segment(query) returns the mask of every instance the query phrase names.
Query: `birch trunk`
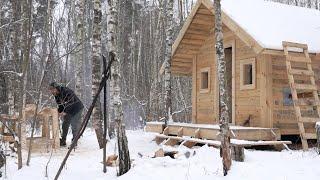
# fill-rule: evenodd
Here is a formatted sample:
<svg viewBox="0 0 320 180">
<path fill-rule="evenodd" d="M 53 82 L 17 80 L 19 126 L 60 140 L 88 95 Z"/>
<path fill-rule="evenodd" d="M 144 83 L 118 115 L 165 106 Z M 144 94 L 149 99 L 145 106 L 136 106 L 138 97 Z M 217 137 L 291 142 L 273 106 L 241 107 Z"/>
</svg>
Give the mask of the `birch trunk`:
<svg viewBox="0 0 320 180">
<path fill-rule="evenodd" d="M 108 28 L 108 42 L 109 60 L 112 61 L 111 72 L 111 77 L 112 91 L 113 102 L 112 102 L 114 114 L 115 121 L 116 125 L 118 146 L 119 160 L 119 170 L 118 175 L 122 175 L 129 171 L 131 165 L 127 138 L 125 132 L 125 128 L 123 122 L 123 110 L 122 103 L 120 95 L 121 90 L 120 83 L 121 83 L 120 78 L 120 61 L 117 55 L 116 47 L 117 47 L 117 27 L 118 21 L 117 14 L 117 10 L 118 0 L 108 0 L 109 9 Z"/>
<path fill-rule="evenodd" d="M 7 80 L 8 84 L 8 92 L 7 90 L 8 94 L 7 92 L 8 102 L 8 114 L 10 115 L 14 115 L 15 111 L 14 104 L 14 90 L 11 78 L 9 76 Z"/>
<path fill-rule="evenodd" d="M 83 61 L 84 57 L 83 53 L 84 45 L 83 40 L 84 42 L 84 24 L 83 26 L 84 18 L 84 0 L 76 0 L 75 4 L 76 26 L 76 43 L 77 49 L 76 62 L 76 93 L 81 100 L 83 100 L 83 93 L 84 88 L 82 87 L 83 83 Z"/>
<path fill-rule="evenodd" d="M 165 114 L 165 127 L 167 126 L 168 122 L 168 121 L 172 121 L 172 108 L 171 89 L 171 57 L 173 38 L 173 0 L 168 0 L 167 15 L 167 21 L 166 38 L 166 42 L 165 61 L 165 72 L 164 76 L 165 82 Z"/>
<path fill-rule="evenodd" d="M 215 18 L 215 41 L 216 57 L 217 63 L 219 88 L 220 100 L 220 107 L 219 119 L 220 131 L 221 141 L 220 154 L 223 160 L 223 172 L 226 176 L 231 165 L 230 140 L 229 119 L 230 119 L 229 115 L 229 111 L 227 103 L 228 103 L 229 96 L 228 92 L 226 88 L 226 64 L 224 51 L 223 40 L 222 26 L 221 11 L 221 7 L 220 0 L 214 0 Z"/>
<path fill-rule="evenodd" d="M 95 0 L 94 3 L 94 12 L 93 33 L 93 43 L 92 66 L 92 96 L 93 96 L 97 93 L 99 85 L 99 81 L 101 77 L 100 69 L 101 51 L 101 23 L 102 19 L 101 4 L 101 0 Z M 101 111 L 101 107 L 100 98 L 99 98 L 93 110 L 93 117 L 92 115 L 93 126 L 95 130 L 99 145 L 100 148 L 103 148 L 103 133 L 102 126 Z"/>
</svg>

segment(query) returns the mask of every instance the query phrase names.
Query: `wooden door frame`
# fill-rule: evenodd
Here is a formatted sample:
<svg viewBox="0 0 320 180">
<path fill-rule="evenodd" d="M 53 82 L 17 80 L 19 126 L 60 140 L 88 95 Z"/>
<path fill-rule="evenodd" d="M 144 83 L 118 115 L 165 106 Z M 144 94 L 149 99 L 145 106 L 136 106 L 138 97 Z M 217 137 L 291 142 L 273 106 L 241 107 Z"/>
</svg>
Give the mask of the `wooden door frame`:
<svg viewBox="0 0 320 180">
<path fill-rule="evenodd" d="M 231 124 L 234 125 L 235 125 L 236 120 L 235 119 L 236 106 L 235 108 L 236 88 L 235 76 L 236 74 L 236 61 L 235 63 L 236 57 L 236 45 L 235 40 L 229 40 L 224 42 L 224 48 L 232 48 L 232 96 L 231 94 L 232 100 L 232 120 Z M 219 122 L 219 93 L 218 83 L 217 70 L 216 68 L 215 84 L 216 84 L 215 88 L 216 100 L 216 104 L 215 104 L 217 108 L 216 113 L 217 111 L 216 116 L 217 122 Z M 216 67 L 217 69 L 217 66 Z"/>
<path fill-rule="evenodd" d="M 193 58 L 192 73 L 192 123 L 195 124 L 197 123 L 197 56 L 196 54 Z"/>
</svg>

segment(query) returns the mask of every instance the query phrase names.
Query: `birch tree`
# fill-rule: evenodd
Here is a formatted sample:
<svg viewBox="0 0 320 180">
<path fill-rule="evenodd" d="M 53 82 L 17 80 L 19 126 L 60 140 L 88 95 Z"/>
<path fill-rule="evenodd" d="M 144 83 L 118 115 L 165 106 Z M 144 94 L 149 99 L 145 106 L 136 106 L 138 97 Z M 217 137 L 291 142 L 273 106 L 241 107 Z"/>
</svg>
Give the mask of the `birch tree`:
<svg viewBox="0 0 320 180">
<path fill-rule="evenodd" d="M 119 170 L 118 175 L 122 175 L 129 171 L 131 167 L 130 156 L 128 147 L 128 143 L 125 131 L 125 127 L 123 123 L 123 110 L 122 103 L 120 95 L 121 94 L 120 67 L 121 67 L 120 60 L 117 56 L 117 49 L 116 51 L 117 43 L 117 24 L 118 26 L 117 10 L 118 0 L 108 0 L 109 11 L 108 26 L 108 51 L 109 59 L 112 63 L 111 72 L 111 82 L 112 86 L 111 95 L 113 98 L 113 102 L 112 102 L 116 127 L 117 140 L 118 144 L 119 162 Z"/>
<path fill-rule="evenodd" d="M 77 66 L 76 71 L 76 92 L 78 96 L 81 99 L 83 99 L 83 86 L 82 88 L 83 82 L 83 60 L 84 54 L 83 56 L 84 42 L 83 44 L 84 38 L 84 0 L 77 0 L 75 1 L 75 5 L 76 33 L 76 45 L 78 48 L 77 47 L 76 66 Z"/>
<path fill-rule="evenodd" d="M 220 155 L 223 160 L 223 171 L 224 175 L 227 175 L 229 168 L 230 170 L 231 164 L 230 140 L 229 118 L 230 119 L 229 115 L 229 111 L 227 103 L 229 100 L 229 95 L 227 89 L 226 90 L 227 85 L 225 77 L 226 77 L 226 64 L 224 51 L 223 38 L 222 26 L 221 11 L 221 7 L 220 0 L 214 0 L 215 18 L 215 39 L 216 59 L 218 74 L 219 90 L 220 98 L 219 102 L 220 106 L 219 120 L 220 132 L 221 142 L 220 151 Z"/>
<path fill-rule="evenodd" d="M 168 0 L 167 11 L 167 21 L 166 38 L 166 42 L 165 61 L 165 68 L 164 72 L 165 88 L 165 125 L 166 127 L 168 123 L 168 119 L 170 122 L 172 119 L 172 99 L 171 92 L 172 94 L 171 88 L 172 90 L 171 83 L 171 58 L 173 39 L 173 0 Z"/>
<path fill-rule="evenodd" d="M 99 81 L 101 77 L 101 61 L 101 25 L 102 17 L 101 4 L 101 0 L 94 0 L 94 12 L 93 31 L 93 35 L 92 50 L 93 48 L 92 57 L 92 96 L 93 96 L 97 93 L 99 85 Z M 101 111 L 100 98 L 99 98 L 93 111 L 92 118 L 93 123 L 93 127 L 95 130 L 99 145 L 100 148 L 103 148 L 103 135 L 102 124 Z"/>
</svg>

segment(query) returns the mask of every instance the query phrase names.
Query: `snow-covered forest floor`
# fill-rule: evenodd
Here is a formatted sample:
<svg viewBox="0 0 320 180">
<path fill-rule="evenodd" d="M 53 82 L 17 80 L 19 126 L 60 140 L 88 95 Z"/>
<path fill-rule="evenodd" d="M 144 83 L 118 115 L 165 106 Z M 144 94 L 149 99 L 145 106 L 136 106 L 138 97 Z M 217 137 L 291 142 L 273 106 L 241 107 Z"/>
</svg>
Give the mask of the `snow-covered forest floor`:
<svg viewBox="0 0 320 180">
<path fill-rule="evenodd" d="M 133 159 L 133 167 L 128 173 L 120 177 L 116 177 L 116 168 L 112 167 L 108 167 L 106 175 L 102 171 L 102 150 L 99 150 L 94 131 L 88 130 L 80 141 L 78 148 L 70 157 L 65 168 L 62 172 L 60 179 L 69 180 L 98 180 L 102 179 L 137 180 L 210 180 L 216 179 L 259 180 L 298 180 L 303 179 L 308 180 L 319 179 L 320 175 L 320 157 L 313 148 L 306 152 L 300 151 L 289 151 L 285 150 L 281 152 L 271 151 L 245 150 L 245 162 L 233 162 L 232 168 L 228 176 L 223 178 L 221 162 L 218 149 L 206 146 L 190 149 L 183 147 L 162 147 L 166 150 L 178 150 L 179 154 L 177 159 L 172 159 L 169 157 L 151 158 L 156 150 L 160 148 L 153 140 L 154 134 L 141 131 L 127 131 L 131 158 Z M 49 178 L 45 178 L 45 166 L 51 154 L 33 154 L 30 166 L 24 166 L 22 170 L 17 171 L 16 158 L 8 158 L 7 179 L 12 180 L 38 180 L 53 179 L 65 154 L 68 149 L 64 148 L 54 153 L 49 164 L 48 172 Z M 108 143 L 108 155 L 115 154 L 115 142 L 113 141 Z M 186 151 L 190 151 L 191 156 L 188 158 L 184 155 Z M 144 156 L 139 156 L 138 152 Z"/>
</svg>

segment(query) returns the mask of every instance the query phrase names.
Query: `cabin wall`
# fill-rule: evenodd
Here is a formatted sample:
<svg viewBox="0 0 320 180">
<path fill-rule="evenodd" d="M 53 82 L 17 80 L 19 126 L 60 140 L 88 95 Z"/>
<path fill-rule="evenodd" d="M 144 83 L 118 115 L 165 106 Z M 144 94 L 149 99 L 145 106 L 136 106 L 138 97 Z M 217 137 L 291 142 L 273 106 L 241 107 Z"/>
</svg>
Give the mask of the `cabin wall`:
<svg viewBox="0 0 320 180">
<path fill-rule="evenodd" d="M 236 125 L 243 125 L 246 120 L 251 116 L 250 124 L 246 126 L 260 126 L 264 125 L 261 121 L 261 112 L 262 114 L 260 103 L 261 99 L 260 94 L 261 64 L 258 60 L 266 57 L 262 56 L 257 56 L 255 52 L 240 39 L 229 31 L 224 31 L 224 43 L 227 44 L 234 43 L 235 52 L 234 79 L 235 86 L 234 93 L 235 113 L 234 113 Z M 214 34 L 212 33 L 200 49 L 193 62 L 193 108 L 193 123 L 204 124 L 213 124 L 218 122 L 218 95 L 216 71 L 215 54 L 215 45 Z M 240 90 L 240 60 L 255 58 L 256 64 L 256 88 L 249 90 Z M 210 67 L 210 91 L 205 93 L 200 92 L 201 74 L 201 69 L 205 68 Z"/>
<path fill-rule="evenodd" d="M 196 91 L 193 95 L 196 103 L 193 106 L 196 112 L 196 123 L 203 124 L 214 124 L 216 121 L 216 107 L 215 100 L 216 102 L 215 91 L 215 80 L 216 76 L 215 72 L 215 65 L 216 65 L 214 61 L 215 57 L 214 39 L 214 35 L 211 34 L 199 51 L 195 58 L 195 66 L 193 66 L 194 70 L 193 71 L 193 76 L 196 80 L 192 82 L 196 84 Z M 200 92 L 201 74 L 201 69 L 210 67 L 209 80 L 209 92 Z"/>
<path fill-rule="evenodd" d="M 260 92 L 261 66 L 258 58 L 256 54 L 253 50 L 237 37 L 235 40 L 236 42 L 236 75 L 235 79 L 236 89 L 235 99 L 236 113 L 235 118 L 236 116 L 236 125 L 256 127 L 261 127 L 261 117 L 260 96 Z M 240 61 L 250 58 L 255 58 L 256 72 L 256 83 L 254 89 L 250 89 L 240 90 Z M 250 117 L 251 117 L 249 124 L 245 125 L 245 121 Z"/>
<path fill-rule="evenodd" d="M 286 74 L 285 56 L 279 55 L 270 55 L 272 63 L 272 80 L 273 84 L 272 88 L 273 108 L 272 106 L 273 114 L 273 127 L 280 129 L 282 135 L 300 134 L 299 133 L 297 122 L 294 109 L 292 104 L 288 103 L 288 99 L 284 97 L 287 91 L 291 92 L 289 86 L 287 72 Z M 312 57 L 312 67 L 315 74 L 316 84 L 318 85 L 318 89 L 320 89 L 320 57 Z M 314 124 L 305 124 L 306 133 L 310 133 L 314 132 Z M 300 56 L 304 56 L 301 53 Z M 297 79 L 299 78 L 294 78 Z"/>
</svg>

